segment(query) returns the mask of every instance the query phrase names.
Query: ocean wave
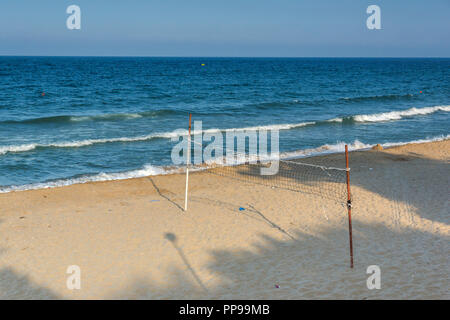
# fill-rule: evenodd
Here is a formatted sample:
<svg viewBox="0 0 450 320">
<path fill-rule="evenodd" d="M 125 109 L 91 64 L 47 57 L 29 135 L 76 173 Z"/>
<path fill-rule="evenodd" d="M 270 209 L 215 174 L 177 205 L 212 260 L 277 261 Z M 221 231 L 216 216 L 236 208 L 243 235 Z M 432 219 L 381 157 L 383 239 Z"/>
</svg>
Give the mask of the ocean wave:
<svg viewBox="0 0 450 320">
<path fill-rule="evenodd" d="M 30 151 L 41 148 L 75 148 L 89 146 L 97 144 L 128 142 L 135 142 L 148 141 L 154 139 L 170 139 L 188 135 L 188 131 L 181 129 L 170 132 L 165 132 L 133 137 L 123 137 L 99 139 L 90 139 L 74 141 L 47 143 L 39 143 L 18 145 L 0 146 L 0 155 Z M 196 130 L 192 131 L 191 134 L 210 133 L 232 132 L 236 132 L 258 130 L 288 130 L 290 129 L 314 124 L 314 122 L 302 122 L 304 123 L 258 126 L 241 128 L 221 129 L 209 129 L 200 131 Z"/>
<path fill-rule="evenodd" d="M 372 147 L 372 145 L 364 143 L 358 140 L 353 141 L 355 142 L 350 143 L 342 142 L 338 142 L 334 144 L 327 144 L 314 148 L 300 150 L 289 152 L 287 152 L 280 154 L 280 158 L 285 159 L 293 159 L 309 157 L 333 153 L 339 153 L 345 151 L 345 145 L 349 145 L 348 146 L 349 151 L 353 151 L 358 150 L 367 149 Z"/>
<path fill-rule="evenodd" d="M 76 184 L 82 184 L 90 182 L 105 181 L 120 180 L 150 176 L 185 172 L 183 167 L 163 167 L 146 164 L 141 169 L 112 173 L 101 173 L 90 175 L 82 175 L 75 177 L 65 179 L 61 179 L 38 183 L 0 187 L 0 193 L 6 193 L 14 191 L 20 191 L 61 187 Z M 280 153 L 280 159 L 286 160 L 291 159 L 306 158 L 321 155 L 336 153 L 342 153 L 345 149 L 345 145 L 348 145 L 349 151 L 368 150 L 374 145 L 356 140 L 350 143 L 342 142 L 338 142 L 334 144 L 327 144 L 314 148 L 299 150 L 290 152 Z M 412 144 L 440 141 L 450 139 L 450 134 L 429 138 L 409 141 L 395 142 L 387 142 L 380 144 L 384 147 L 391 147 Z M 203 170 L 207 168 L 203 166 Z"/>
<path fill-rule="evenodd" d="M 436 137 L 424 139 L 420 139 L 411 141 L 395 142 L 387 142 L 380 145 L 386 148 L 391 147 L 400 146 L 410 144 L 415 144 L 433 142 L 442 141 L 450 139 L 450 134 L 446 134 L 448 135 L 441 135 Z"/>
<path fill-rule="evenodd" d="M 0 147 L 0 155 L 8 153 L 23 152 L 30 151 L 36 148 L 37 144 L 25 144 L 21 145 L 16 145 L 6 146 Z"/>
<path fill-rule="evenodd" d="M 354 115 L 348 117 L 336 118 L 328 120 L 328 122 L 362 122 L 360 123 L 369 122 L 379 122 L 392 121 L 399 120 L 405 117 L 412 117 L 418 115 L 425 115 L 430 114 L 441 111 L 444 112 L 450 112 L 450 105 L 444 106 L 438 106 L 419 108 L 412 108 L 405 110 L 395 111 L 373 114 Z"/>
<path fill-rule="evenodd" d="M 37 124 L 60 123 L 70 123 L 94 121 L 119 121 L 136 119 L 141 118 L 151 118 L 168 115 L 181 114 L 185 114 L 186 112 L 173 109 L 158 109 L 160 110 L 147 111 L 132 113 L 102 114 L 94 115 L 61 115 L 46 117 L 42 117 L 19 120 L 5 120 L 0 122 L 6 124 Z M 375 122 L 399 120 L 405 117 L 411 117 L 417 115 L 425 115 L 440 111 L 450 112 L 450 106 L 438 106 L 419 108 L 412 108 L 400 111 L 393 111 L 375 114 L 355 115 L 343 117 L 339 117 L 324 121 L 317 121 L 313 124 L 322 124 L 325 122 L 338 122 L 342 123 L 363 122 Z M 255 107 L 260 109 L 279 107 L 282 105 L 287 106 L 291 104 L 298 104 L 300 100 L 293 100 L 293 102 L 286 103 L 276 102 L 272 102 L 249 105 L 247 107 Z M 230 112 L 234 110 L 241 110 L 241 107 L 232 107 L 227 110 L 218 112 L 222 114 Z M 298 126 L 297 124 L 281 124 L 282 129 L 288 127 L 294 128 Z M 211 113 L 196 112 L 199 115 L 211 115 Z"/>
<path fill-rule="evenodd" d="M 147 141 L 152 139 L 161 138 L 170 138 L 173 136 L 178 136 L 175 132 L 173 133 L 157 133 L 144 136 L 130 137 L 124 137 L 104 139 L 89 139 L 77 141 L 59 142 L 44 144 L 40 143 L 17 145 L 6 146 L 0 147 L 0 155 L 8 153 L 14 153 L 31 151 L 35 149 L 42 148 L 75 148 L 88 146 L 98 144 L 110 143 L 123 142 L 130 142 Z"/>
<path fill-rule="evenodd" d="M 435 107 L 413 108 L 401 111 L 395 111 L 383 113 L 363 115 L 357 115 L 346 117 L 338 118 L 322 121 L 315 121 L 285 124 L 278 124 L 254 126 L 248 127 L 223 129 L 217 128 L 202 130 L 203 131 L 195 130 L 191 134 L 209 133 L 211 134 L 215 133 L 238 132 L 261 130 L 289 130 L 308 126 L 323 125 L 328 123 L 367 122 L 379 122 L 399 120 L 405 117 L 411 117 L 417 115 L 424 115 L 434 113 L 439 111 L 450 112 L 450 106 L 433 106 Z M 75 148 L 89 146 L 97 144 L 128 142 L 135 142 L 148 141 L 154 139 L 170 139 L 188 135 L 188 130 L 179 129 L 171 132 L 167 132 L 155 133 L 147 135 L 132 137 L 124 137 L 97 139 L 89 139 L 77 141 L 55 142 L 46 144 L 42 143 L 26 144 L 20 145 L 0 146 L 0 155 L 11 153 L 25 152 L 40 148 Z"/>
<path fill-rule="evenodd" d="M 53 188 L 67 186 L 77 184 L 82 184 L 90 182 L 120 180 L 143 177 L 157 175 L 169 174 L 178 172 L 181 169 L 167 169 L 162 167 L 154 166 L 147 164 L 140 169 L 122 172 L 112 173 L 102 173 L 91 175 L 86 175 L 65 179 L 61 179 L 38 183 L 8 186 L 0 188 L 0 193 L 6 193 L 14 191 L 22 191 L 29 190 Z"/>
<path fill-rule="evenodd" d="M 299 150 L 291 152 L 287 152 L 280 154 L 280 159 L 292 159 L 310 157 L 320 155 L 335 153 L 341 153 L 345 151 L 345 145 L 349 145 L 348 146 L 349 151 L 366 150 L 371 149 L 374 145 L 356 140 L 350 143 L 342 142 L 338 142 L 334 144 L 326 144 L 316 148 L 307 149 Z M 408 144 L 414 144 L 431 142 L 442 141 L 450 139 L 450 134 L 428 138 L 409 141 L 387 142 L 379 144 L 385 148 L 405 145 Z"/>
<path fill-rule="evenodd" d="M 175 110 L 165 109 L 160 109 L 160 110 L 131 113 L 106 114 L 90 115 L 62 115 L 47 117 L 32 118 L 28 119 L 20 120 L 12 120 L 0 121 L 0 123 L 11 124 L 37 124 L 60 123 L 87 122 L 88 121 L 119 121 L 126 120 L 149 117 L 154 117 L 177 113 L 179 112 Z"/>
<path fill-rule="evenodd" d="M 387 95 L 382 95 L 366 96 L 346 97 L 340 98 L 339 100 L 351 102 L 370 101 L 376 100 L 377 101 L 395 100 L 414 97 L 414 95 L 412 94 L 399 94 L 401 95 L 395 94 L 389 94 Z"/>
<path fill-rule="evenodd" d="M 248 104 L 244 105 L 244 108 L 250 108 L 258 110 L 270 110 L 282 108 L 288 108 L 294 105 L 313 105 L 316 103 L 322 102 L 320 101 L 310 101 L 295 99 L 291 99 L 293 100 L 273 101 L 264 102 Z M 231 109 L 242 111 L 242 106 L 235 106 Z"/>
<path fill-rule="evenodd" d="M 333 98 L 303 99 L 281 100 L 270 101 L 257 103 L 248 104 L 244 105 L 251 108 L 260 109 L 286 108 L 294 105 L 314 105 L 328 103 L 336 103 L 337 101 L 350 102 L 377 101 L 388 101 L 404 99 L 410 99 L 414 97 L 414 94 L 390 94 L 388 95 L 359 96 L 351 97 Z M 242 107 L 240 106 L 236 106 L 237 109 Z"/>
</svg>

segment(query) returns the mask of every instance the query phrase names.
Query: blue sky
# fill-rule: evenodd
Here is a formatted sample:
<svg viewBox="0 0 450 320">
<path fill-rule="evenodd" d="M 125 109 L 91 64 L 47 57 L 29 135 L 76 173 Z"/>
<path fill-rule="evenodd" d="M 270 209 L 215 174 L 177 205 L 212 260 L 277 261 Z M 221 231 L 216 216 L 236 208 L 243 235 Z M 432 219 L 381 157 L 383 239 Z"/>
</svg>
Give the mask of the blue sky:
<svg viewBox="0 0 450 320">
<path fill-rule="evenodd" d="M 110 1 L 106 0 L 0 0 L 0 55 L 63 55 L 132 56 L 218 56 L 341 57 L 415 57 L 450 57 L 450 0 L 370 0 L 146 0 Z M 80 6 L 82 14 L 81 30 L 67 30 L 66 25 L 66 8 L 73 3 Z M 373 3 L 381 8 L 381 30 L 368 30 L 366 26 L 366 8 Z"/>
</svg>

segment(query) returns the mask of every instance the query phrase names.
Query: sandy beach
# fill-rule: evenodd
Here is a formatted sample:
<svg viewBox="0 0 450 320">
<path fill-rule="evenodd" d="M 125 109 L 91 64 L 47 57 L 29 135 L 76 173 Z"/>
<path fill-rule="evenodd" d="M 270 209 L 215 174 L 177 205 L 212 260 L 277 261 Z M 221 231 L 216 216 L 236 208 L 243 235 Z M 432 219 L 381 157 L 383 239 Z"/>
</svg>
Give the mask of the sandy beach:
<svg viewBox="0 0 450 320">
<path fill-rule="evenodd" d="M 0 195 L 0 299 L 419 299 L 449 299 L 450 214 L 449 210 L 450 170 L 450 140 L 407 145 L 378 151 L 350 152 L 351 182 L 353 197 L 353 235 L 356 267 L 349 269 L 347 209 L 333 200 L 314 195 L 271 188 L 201 172 L 191 173 L 189 211 L 184 213 L 184 174 L 175 174 L 116 181 L 88 183 L 58 188 L 5 193 Z M 75 264 L 81 268 L 81 290 L 69 290 L 66 285 L 67 267 Z M 368 290 L 366 269 L 369 265 L 378 265 L 381 270 L 381 290 Z M 345 166 L 344 154 L 332 154 L 314 158 L 310 162 L 341 167 Z"/>
</svg>

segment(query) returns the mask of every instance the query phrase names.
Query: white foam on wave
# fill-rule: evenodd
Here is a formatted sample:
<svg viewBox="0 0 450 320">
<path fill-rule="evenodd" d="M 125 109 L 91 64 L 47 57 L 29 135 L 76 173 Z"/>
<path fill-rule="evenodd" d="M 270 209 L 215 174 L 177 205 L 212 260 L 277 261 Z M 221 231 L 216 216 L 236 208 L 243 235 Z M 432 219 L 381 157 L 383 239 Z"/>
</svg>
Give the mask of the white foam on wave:
<svg viewBox="0 0 450 320">
<path fill-rule="evenodd" d="M 100 173 L 92 175 L 85 175 L 80 177 L 56 180 L 52 181 L 22 185 L 16 185 L 0 188 L 0 193 L 6 193 L 14 191 L 22 191 L 29 190 L 53 188 L 66 186 L 76 184 L 82 184 L 90 182 L 120 180 L 150 176 L 168 174 L 177 172 L 182 170 L 177 168 L 167 169 L 166 168 L 149 165 L 144 165 L 142 169 L 113 173 Z"/>
<path fill-rule="evenodd" d="M 417 144 L 422 143 L 433 142 L 442 141 L 450 139 L 450 134 L 446 134 L 448 135 L 441 135 L 436 137 L 424 139 L 420 139 L 411 141 L 395 142 L 388 142 L 380 145 L 386 148 L 387 147 L 392 147 L 405 145 L 410 144 Z"/>
<path fill-rule="evenodd" d="M 338 142 L 335 144 L 327 144 L 316 148 L 299 150 L 292 152 L 288 152 L 280 154 L 280 159 L 292 159 L 309 157 L 333 153 L 341 153 L 345 151 L 345 146 L 347 143 L 349 151 L 366 150 L 372 149 L 373 145 L 362 142 L 358 140 L 353 141 L 355 142 L 350 143 L 342 142 Z M 450 139 L 450 134 L 442 135 L 430 138 L 408 141 L 394 142 L 390 142 L 382 143 L 381 146 L 385 148 L 399 146 L 409 144 L 414 144 L 431 142 L 442 141 Z"/>
<path fill-rule="evenodd" d="M 9 152 L 24 152 L 32 150 L 36 148 L 37 144 L 24 144 L 22 145 L 18 145 L 6 146 L 0 147 L 0 155 L 5 154 Z"/>
<path fill-rule="evenodd" d="M 20 191 L 61 187 L 76 184 L 81 184 L 89 182 L 104 181 L 119 180 L 157 175 L 161 175 L 184 172 L 184 167 L 161 167 L 149 165 L 145 165 L 141 169 L 115 173 L 101 173 L 93 175 L 87 175 L 75 178 L 62 179 L 48 182 L 37 183 L 15 186 L 0 187 L 0 193 L 6 193 L 14 191 Z M 332 144 L 326 144 L 316 148 L 306 149 L 289 152 L 281 153 L 279 158 L 285 160 L 311 157 L 321 155 L 344 152 L 346 143 L 350 151 L 365 150 L 369 150 L 373 145 L 362 142 L 356 139 L 353 143 L 339 142 Z M 441 141 L 450 139 L 450 134 L 429 138 L 410 141 L 394 142 L 388 142 L 381 144 L 384 148 L 411 144 Z M 253 157 L 249 154 L 247 157 L 237 160 L 242 162 L 261 159 L 259 156 Z M 267 160 L 275 160 L 272 155 L 268 155 Z M 194 170 L 202 170 L 207 169 L 207 167 L 199 167 Z"/>
<path fill-rule="evenodd" d="M 356 122 L 379 122 L 392 121 L 399 120 L 405 117 L 410 117 L 418 115 L 425 115 L 430 114 L 441 111 L 444 112 L 450 112 L 450 106 L 438 106 L 419 108 L 412 108 L 405 110 L 373 114 L 359 115 L 354 115 L 347 118 L 351 118 Z M 344 118 L 336 118 L 328 120 L 330 122 L 343 122 Z"/>
<path fill-rule="evenodd" d="M 131 119 L 142 118 L 142 115 L 141 115 L 137 113 L 125 113 L 121 114 L 105 114 L 101 115 L 83 116 L 72 116 L 70 117 L 70 121 L 77 122 L 90 121 L 99 120 L 120 119 Z"/>
<path fill-rule="evenodd" d="M 121 142 L 133 142 L 146 141 L 158 138 L 170 139 L 188 135 L 188 131 L 183 129 L 182 129 L 169 132 L 156 133 L 142 136 L 130 137 L 107 138 L 101 139 L 89 139 L 76 141 L 72 141 L 48 143 L 39 143 L 18 145 L 4 146 L 0 147 L 0 155 L 8 153 L 13 153 L 30 151 L 40 147 L 45 148 L 53 147 L 58 148 L 75 148 L 99 144 Z M 312 122 L 306 122 L 302 123 L 259 126 L 242 128 L 220 129 L 216 128 L 199 131 L 200 130 L 194 130 L 191 134 L 207 133 L 236 132 L 258 130 L 288 130 L 297 127 L 305 126 L 311 124 L 315 124 Z"/>
<path fill-rule="evenodd" d="M 61 148 L 74 148 L 88 146 L 96 144 L 112 143 L 117 142 L 132 142 L 145 141 L 157 138 L 170 138 L 179 136 L 178 132 L 171 132 L 167 133 L 158 133 L 141 136 L 133 137 L 120 137 L 116 138 L 94 139 L 90 139 L 75 141 L 60 142 L 48 143 L 40 143 L 17 145 L 6 146 L 0 147 L 0 156 L 7 153 L 24 152 L 33 150 L 39 147 L 46 148 L 50 147 Z"/>
<path fill-rule="evenodd" d="M 340 153 L 345 151 L 345 145 L 347 144 L 350 151 L 367 149 L 373 146 L 372 145 L 364 143 L 358 140 L 353 141 L 355 142 L 350 143 L 342 142 L 338 142 L 335 144 L 327 144 L 314 148 L 292 151 L 294 152 L 287 152 L 280 154 L 280 159 L 292 159 L 303 158 L 333 153 Z"/>
<path fill-rule="evenodd" d="M 394 120 L 399 120 L 405 117 L 409 117 L 417 115 L 424 115 L 434 113 L 439 111 L 450 112 L 450 106 L 433 106 L 435 107 L 415 108 L 411 108 L 406 110 L 400 111 L 395 111 L 389 112 L 370 115 L 359 115 L 354 117 L 355 121 L 360 122 L 374 122 Z"/>
<path fill-rule="evenodd" d="M 295 128 L 307 126 L 316 124 L 316 122 L 300 122 L 302 123 L 282 124 L 266 125 L 247 127 L 241 128 L 219 129 L 211 129 L 203 130 L 203 133 L 230 132 L 242 132 L 246 131 L 265 130 L 287 130 Z"/>
<path fill-rule="evenodd" d="M 77 141 L 58 142 L 48 143 L 40 143 L 5 146 L 0 146 L 0 155 L 8 153 L 13 153 L 30 151 L 39 147 L 74 148 L 88 146 L 98 144 L 122 142 L 133 142 L 146 141 L 158 138 L 170 139 L 188 135 L 188 131 L 184 129 L 181 129 L 170 132 L 165 132 L 133 137 L 124 137 L 97 139 L 89 139 Z M 435 107 L 413 108 L 401 111 L 395 111 L 383 113 L 363 115 L 357 115 L 349 117 L 358 122 L 378 122 L 396 120 L 402 119 L 404 117 L 410 117 L 416 115 L 425 115 L 440 111 L 446 112 L 450 112 L 450 106 L 433 106 Z M 265 125 L 239 128 L 221 129 L 217 128 L 202 130 L 203 131 L 195 130 L 191 134 L 207 133 L 234 132 L 239 132 L 259 130 L 288 130 L 317 124 L 317 122 L 302 122 L 300 123 Z M 346 118 L 335 118 L 326 121 L 331 122 L 341 122 Z"/>
</svg>

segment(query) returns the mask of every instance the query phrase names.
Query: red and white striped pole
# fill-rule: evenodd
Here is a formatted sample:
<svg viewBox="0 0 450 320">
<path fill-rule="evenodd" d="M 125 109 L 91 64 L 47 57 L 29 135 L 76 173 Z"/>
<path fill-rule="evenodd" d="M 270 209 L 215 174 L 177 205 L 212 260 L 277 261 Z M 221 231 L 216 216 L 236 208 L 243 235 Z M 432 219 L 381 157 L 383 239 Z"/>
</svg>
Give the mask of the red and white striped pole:
<svg viewBox="0 0 450 320">
<path fill-rule="evenodd" d="M 352 205 L 351 207 L 351 202 L 350 181 L 350 173 L 349 164 L 348 147 L 346 144 L 345 147 L 346 169 L 347 192 L 347 206 L 348 212 L 349 232 L 349 236 L 350 256 L 350 267 L 353 268 L 353 249 L 352 232 L 351 211 Z"/>
</svg>

